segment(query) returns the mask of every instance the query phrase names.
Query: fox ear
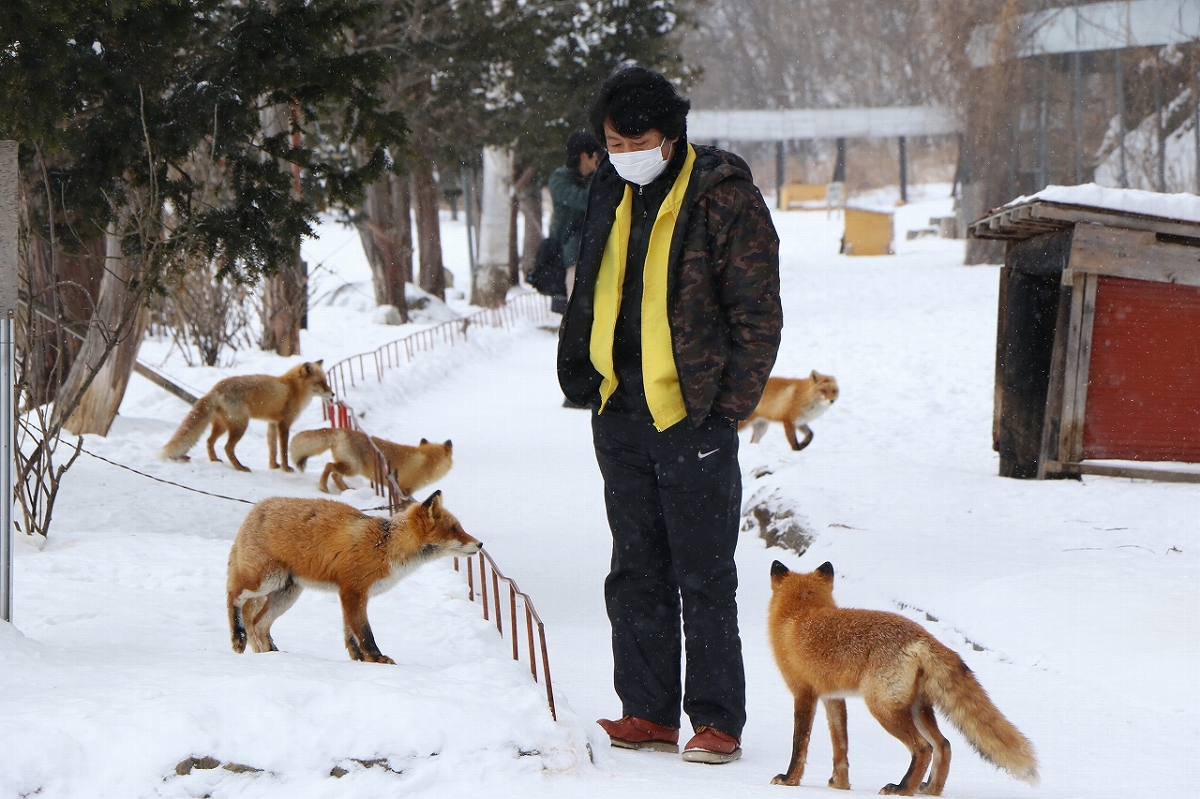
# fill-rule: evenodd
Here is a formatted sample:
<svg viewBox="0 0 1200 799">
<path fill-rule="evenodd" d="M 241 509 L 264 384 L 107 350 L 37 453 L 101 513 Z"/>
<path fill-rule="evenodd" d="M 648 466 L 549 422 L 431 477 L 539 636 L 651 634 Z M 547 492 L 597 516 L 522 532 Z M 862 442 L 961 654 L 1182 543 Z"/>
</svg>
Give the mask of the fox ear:
<svg viewBox="0 0 1200 799">
<path fill-rule="evenodd" d="M 834 568 L 831 563 L 827 561 L 817 568 L 816 572 L 818 572 L 828 579 L 832 580 L 834 576 Z"/>
<path fill-rule="evenodd" d="M 449 451 L 452 450 L 452 441 L 448 439 L 444 442 L 444 446 L 448 452 Z"/>
<path fill-rule="evenodd" d="M 814 369 L 811 373 L 811 378 L 815 381 L 819 379 L 819 377 L 818 372 Z"/>
<path fill-rule="evenodd" d="M 428 440 L 423 437 L 420 441 L 420 445 L 425 445 L 429 443 Z"/>
<path fill-rule="evenodd" d="M 789 569 L 779 561 L 775 560 L 771 565 L 770 572 L 772 578 L 780 578 L 787 575 L 789 573 Z"/>
<path fill-rule="evenodd" d="M 313 362 L 317 367 L 321 367 L 323 363 L 323 359 L 321 359 L 314 362 Z"/>
<path fill-rule="evenodd" d="M 441 491 L 437 490 L 424 501 L 423 506 L 429 511 L 431 515 L 440 512 L 442 508 Z"/>
</svg>

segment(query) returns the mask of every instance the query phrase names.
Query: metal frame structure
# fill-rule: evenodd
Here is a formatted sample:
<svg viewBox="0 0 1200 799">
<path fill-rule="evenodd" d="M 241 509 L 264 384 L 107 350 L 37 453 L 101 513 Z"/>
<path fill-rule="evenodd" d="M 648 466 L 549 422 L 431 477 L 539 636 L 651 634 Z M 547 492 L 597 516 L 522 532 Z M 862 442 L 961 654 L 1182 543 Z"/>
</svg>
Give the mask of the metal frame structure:
<svg viewBox="0 0 1200 799">
<path fill-rule="evenodd" d="M 901 200 L 907 202 L 907 171 L 906 138 L 910 136 L 938 136 L 961 133 L 962 125 L 952 109 L 936 106 L 899 106 L 871 108 L 725 110 L 693 110 L 688 117 L 688 138 L 694 141 L 776 142 L 776 188 L 778 207 L 782 208 L 782 187 L 785 181 L 785 141 L 816 139 L 836 139 L 837 157 L 831 182 L 837 183 L 845 181 L 846 139 L 897 137 L 899 144 L 899 164 Z"/>
<path fill-rule="evenodd" d="M 16 141 L 0 141 L 0 493 L 4 497 L 0 502 L 0 620 L 12 622 L 14 463 L 15 454 L 14 369 L 14 320 L 18 304 L 17 253 L 17 216 L 18 146 Z"/>
<path fill-rule="evenodd" d="M 724 110 L 692 110 L 688 116 L 688 139 L 699 142 L 712 140 L 749 142 L 776 142 L 809 139 L 873 138 L 946 135 L 961 132 L 961 124 L 951 109 L 937 106 L 906 106 L 902 107 L 816 109 Z"/>
<path fill-rule="evenodd" d="M 997 54 L 995 50 L 1000 32 L 999 25 L 982 25 L 972 31 L 967 47 L 967 54 L 975 68 L 990 66 L 1007 57 L 1023 58 L 1047 55 L 1112 50 L 1193 42 L 1200 38 L 1200 5 L 1193 0 L 1118 0 L 1120 1 L 1079 4 L 1025 14 L 1019 20 L 1018 29 L 1025 33 L 1011 54 Z"/>
<path fill-rule="evenodd" d="M 351 356 L 328 367 L 326 376 L 336 396 L 324 404 L 325 419 L 334 427 L 362 430 L 352 409 L 345 401 L 346 390 L 367 379 L 369 363 L 377 380 L 381 382 L 385 371 L 411 361 L 415 354 L 432 349 L 440 342 L 452 345 L 466 339 L 470 326 L 505 328 L 522 319 L 550 321 L 549 298 L 533 291 L 511 297 L 503 307 L 482 310 L 465 318 L 447 321 L 384 345 L 371 352 Z M 465 572 L 469 601 L 481 603 L 483 619 L 495 621 L 497 632 L 503 638 L 506 632 L 511 639 L 513 660 L 520 661 L 525 650 L 534 682 L 544 682 L 549 709 L 553 719 L 557 719 L 544 625 L 529 596 L 499 570 L 488 552 L 480 550 L 476 567 L 475 558 L 453 559 L 455 571 Z M 376 457 L 375 477 L 370 481 L 377 495 L 386 499 L 388 509 L 395 514 L 409 497 L 404 497 L 387 469 L 386 459 L 372 442 Z M 501 583 L 508 587 L 509 623 L 504 625 L 501 598 Z M 521 646 L 521 626 L 518 622 L 518 598 L 525 617 L 525 647 Z M 539 680 L 538 664 L 539 654 L 543 679 Z"/>
</svg>

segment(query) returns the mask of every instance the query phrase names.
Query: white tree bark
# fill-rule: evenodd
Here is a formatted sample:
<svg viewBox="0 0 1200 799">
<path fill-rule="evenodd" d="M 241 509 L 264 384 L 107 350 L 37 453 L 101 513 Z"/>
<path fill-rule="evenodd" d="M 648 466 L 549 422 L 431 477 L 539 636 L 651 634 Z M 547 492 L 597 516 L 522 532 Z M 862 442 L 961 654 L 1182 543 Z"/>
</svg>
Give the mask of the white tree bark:
<svg viewBox="0 0 1200 799">
<path fill-rule="evenodd" d="M 472 283 L 472 304 L 487 307 L 497 307 L 504 303 L 509 285 L 509 248 L 513 155 L 510 149 L 489 147 L 483 150 L 483 171 L 482 210 L 479 225 L 479 257 Z"/>
</svg>

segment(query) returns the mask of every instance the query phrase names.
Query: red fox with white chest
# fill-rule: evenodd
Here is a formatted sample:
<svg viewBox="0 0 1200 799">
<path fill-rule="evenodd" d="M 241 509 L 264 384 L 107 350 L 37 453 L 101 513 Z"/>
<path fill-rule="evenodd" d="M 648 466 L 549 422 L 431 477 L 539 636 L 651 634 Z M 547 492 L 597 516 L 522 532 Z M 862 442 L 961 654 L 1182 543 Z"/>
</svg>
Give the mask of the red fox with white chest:
<svg viewBox="0 0 1200 799">
<path fill-rule="evenodd" d="M 1032 744 L 997 710 L 969 668 L 960 657 L 911 620 L 890 612 L 838 608 L 832 598 L 834 569 L 827 561 L 812 573 L 794 573 L 777 560 L 771 567 L 772 594 L 768 614 L 768 635 L 778 667 L 795 700 L 793 750 L 787 772 L 774 777 L 772 784 L 800 785 L 818 698 L 823 701 L 832 737 L 834 768 L 829 787 L 849 790 L 846 695 L 861 695 L 872 715 L 911 751 L 910 767 L 899 783 L 886 785 L 879 793 L 899 795 L 941 795 L 950 765 L 950 744 L 938 729 L 933 707 L 942 711 L 984 759 L 1034 786 L 1038 781 L 1037 763 Z"/>
<path fill-rule="evenodd" d="M 795 451 L 803 450 L 812 440 L 813 434 L 809 424 L 823 414 L 839 398 L 839 388 L 835 377 L 821 374 L 814 370 L 808 378 L 792 378 L 770 377 L 757 407 L 751 416 L 739 423 L 739 430 L 752 423 L 754 427 L 750 443 L 759 443 L 771 421 L 781 423 L 791 448 Z M 796 434 L 797 429 L 804 435 L 803 441 L 798 441 Z"/>
<path fill-rule="evenodd" d="M 338 591 L 343 611 L 345 644 L 352 659 L 380 663 L 395 663 L 378 650 L 366 614 L 367 597 L 387 590 L 418 566 L 444 556 L 473 556 L 482 545 L 463 530 L 458 520 L 443 507 L 440 490 L 421 503 L 412 503 L 390 518 L 370 516 L 344 503 L 320 499 L 269 498 L 255 505 L 240 527 L 229 556 L 227 601 L 233 651 L 243 653 L 248 640 L 254 652 L 277 651 L 269 630 L 273 622 L 294 604 L 305 585 Z"/>
</svg>

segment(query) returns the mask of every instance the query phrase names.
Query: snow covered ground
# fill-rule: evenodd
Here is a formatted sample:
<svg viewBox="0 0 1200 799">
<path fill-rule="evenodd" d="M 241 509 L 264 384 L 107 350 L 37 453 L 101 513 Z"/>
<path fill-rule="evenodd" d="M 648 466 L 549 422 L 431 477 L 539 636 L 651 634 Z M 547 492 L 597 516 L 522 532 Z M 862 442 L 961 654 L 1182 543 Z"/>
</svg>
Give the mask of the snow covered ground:
<svg viewBox="0 0 1200 799">
<path fill-rule="evenodd" d="M 369 604 L 375 635 L 396 666 L 352 663 L 342 648 L 337 598 L 310 591 L 274 627 L 281 653 L 237 656 L 230 649 L 223 597 L 227 549 L 249 505 L 156 482 L 84 455 L 67 476 L 50 539 L 41 549 L 17 537 L 15 626 L 0 624 L 0 797 L 564 796 L 695 797 L 829 795 L 830 745 L 819 717 L 801 789 L 768 786 L 790 755 L 791 701 L 768 652 L 764 623 L 771 560 L 806 570 L 831 560 L 840 604 L 904 612 L 961 653 L 1004 713 L 1036 744 L 1043 784 L 1034 790 L 983 764 L 957 734 L 946 795 L 958 797 L 1181 797 L 1193 795 L 1200 771 L 1200 487 L 1096 477 L 1079 482 L 1028 482 L 999 479 L 990 440 L 997 269 L 961 266 L 962 242 L 904 238 L 904 231 L 950 211 L 946 186 L 915 187 L 916 200 L 897 210 L 897 256 L 849 259 L 836 254 L 841 221 L 822 212 L 780 213 L 785 332 L 776 374 L 801 376 L 814 369 L 837 376 L 842 399 L 814 425 L 815 440 L 803 453 L 792 453 L 776 427 L 756 446 L 741 437 L 745 504 L 788 509 L 815 541 L 803 557 L 764 545 L 751 523 L 739 545 L 740 605 L 750 704 L 742 761 L 714 769 L 666 755 L 612 751 L 593 720 L 618 714 L 601 590 L 610 546 L 586 412 L 563 409 L 553 370 L 555 335 L 530 324 L 513 331 L 473 330 L 471 343 L 431 354 L 348 397 L 368 431 L 400 442 L 453 439 L 455 467 L 439 484 L 447 505 L 533 598 L 546 625 L 560 721 L 551 722 L 542 692 L 468 600 L 462 580 L 446 562 L 427 566 Z M 168 481 L 251 502 L 272 495 L 315 497 L 321 457 L 303 474 L 266 471 L 264 424 L 255 422 L 238 449 L 249 476 L 206 461 L 199 445 L 190 463 L 163 463 L 154 457 L 187 410 L 183 403 L 135 377 L 110 436 L 85 440 L 88 451 Z M 332 362 L 413 330 L 372 324 L 368 275 L 354 234 L 330 224 L 305 252 L 330 303 L 312 309 L 303 356 Z M 850 700 L 850 751 L 853 794 L 874 793 L 907 767 L 906 751 Z M 222 369 L 188 369 L 166 343 L 149 341 L 140 356 L 201 393 L 226 374 L 283 371 L 294 362 L 250 350 Z M 463 226 L 445 221 L 443 250 L 462 290 L 467 280 Z M 379 502 L 360 479 L 342 500 L 368 508 Z M 176 768 L 204 757 L 253 769 Z M 314 405 L 296 428 L 322 425 Z"/>
</svg>

